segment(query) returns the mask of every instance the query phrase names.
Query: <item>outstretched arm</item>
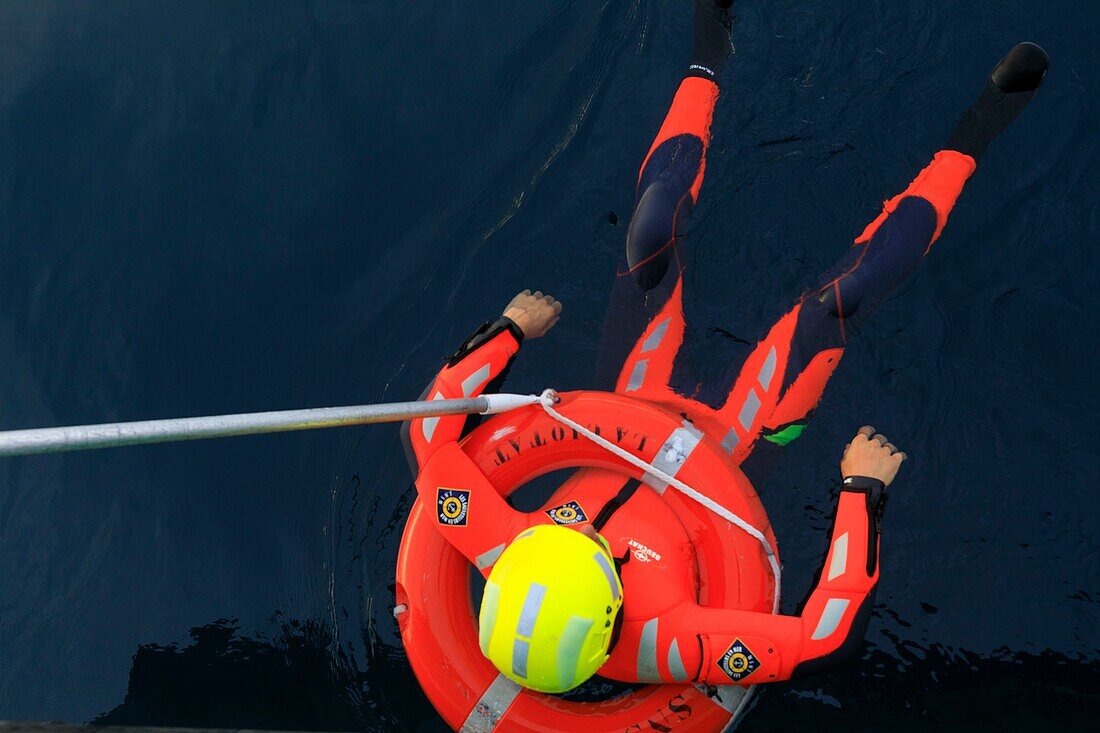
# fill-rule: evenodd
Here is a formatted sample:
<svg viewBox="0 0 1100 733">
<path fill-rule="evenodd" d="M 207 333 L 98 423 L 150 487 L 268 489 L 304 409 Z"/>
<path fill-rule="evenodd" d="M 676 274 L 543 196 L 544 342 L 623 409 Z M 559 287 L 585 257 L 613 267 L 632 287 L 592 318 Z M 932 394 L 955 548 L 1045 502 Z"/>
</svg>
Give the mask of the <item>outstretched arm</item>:
<svg viewBox="0 0 1100 733">
<path fill-rule="evenodd" d="M 401 432 L 416 478 L 419 501 L 426 503 L 436 514 L 439 530 L 447 541 L 464 555 L 482 572 L 487 574 L 507 542 L 532 522 L 530 515 L 512 509 L 460 447 L 458 441 L 468 425 L 466 415 L 413 420 Z M 459 349 L 439 373 L 423 397 L 437 399 L 477 396 L 500 385 L 524 338 L 540 338 L 558 321 L 562 305 L 550 296 L 524 290 L 512 300 L 497 321 L 484 323 Z"/>
<path fill-rule="evenodd" d="M 482 324 L 455 352 L 422 395 L 421 399 L 443 399 L 473 397 L 498 388 L 525 338 L 537 338 L 546 334 L 559 319 L 562 308 L 560 303 L 551 296 L 525 290 L 512 299 L 498 320 Z M 425 464 L 436 448 L 461 438 L 470 418 L 464 415 L 415 419 L 402 427 L 402 439 L 414 474 Z"/>
<path fill-rule="evenodd" d="M 774 681 L 809 674 L 847 660 L 859 650 L 870 615 L 879 574 L 878 559 L 882 511 L 886 500 L 886 489 L 906 456 L 870 427 L 864 427 L 847 447 L 841 465 L 843 480 L 827 556 L 811 592 L 798 617 L 699 607 L 690 609 L 683 620 L 707 632 L 700 634 L 702 661 L 698 679 L 709 684 L 750 683 Z"/>
</svg>

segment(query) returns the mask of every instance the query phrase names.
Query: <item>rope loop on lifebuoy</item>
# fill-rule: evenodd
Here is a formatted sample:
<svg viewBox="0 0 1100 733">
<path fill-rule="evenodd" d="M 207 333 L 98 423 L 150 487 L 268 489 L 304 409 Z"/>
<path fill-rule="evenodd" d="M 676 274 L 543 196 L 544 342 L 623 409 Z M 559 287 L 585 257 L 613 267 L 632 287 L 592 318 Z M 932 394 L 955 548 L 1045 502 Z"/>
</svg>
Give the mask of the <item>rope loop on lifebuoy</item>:
<svg viewBox="0 0 1100 733">
<path fill-rule="evenodd" d="M 781 567 L 774 551 L 764 534 L 745 520 L 709 497 L 673 476 L 609 441 L 582 425 L 560 413 L 554 407 L 560 400 L 555 389 L 546 389 L 538 397 L 538 402 L 551 418 L 570 428 L 612 454 L 670 486 L 730 523 L 734 525 L 753 538 L 762 546 L 769 563 L 776 589 L 773 602 L 773 613 L 778 613 L 781 583 Z"/>
</svg>

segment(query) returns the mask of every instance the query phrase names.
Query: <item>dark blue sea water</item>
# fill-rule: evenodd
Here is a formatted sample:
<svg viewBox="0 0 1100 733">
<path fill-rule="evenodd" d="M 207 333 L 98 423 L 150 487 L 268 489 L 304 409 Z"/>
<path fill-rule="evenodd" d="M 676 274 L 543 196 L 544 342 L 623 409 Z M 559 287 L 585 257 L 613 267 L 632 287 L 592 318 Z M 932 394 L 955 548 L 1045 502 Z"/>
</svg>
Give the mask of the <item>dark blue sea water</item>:
<svg viewBox="0 0 1100 733">
<path fill-rule="evenodd" d="M 634 176 L 688 59 L 691 4 L 685 0 L 620 0 L 561 2 L 0 2 L 0 428 L 413 399 L 460 340 L 522 288 L 542 288 L 564 301 L 564 319 L 546 339 L 526 346 L 507 386 L 515 391 L 586 386 L 632 199 Z M 720 328 L 751 343 L 936 151 L 999 57 L 1019 39 L 1043 43 L 1054 63 L 1046 85 L 1014 126 L 989 151 L 925 268 L 884 306 L 846 357 L 811 427 L 761 490 L 786 560 L 786 611 L 801 597 L 823 553 L 840 446 L 858 425 L 871 421 L 911 454 L 888 508 L 879 599 L 862 660 L 830 674 L 766 689 L 743 730 L 1079 730 L 1100 712 L 1100 555 L 1096 423 L 1098 314 L 1100 10 L 1076 0 L 860 0 L 826 3 L 738 0 L 733 54 L 723 78 L 705 187 L 691 227 L 696 243 L 687 296 L 699 329 Z M 443 731 L 406 664 L 391 612 L 396 547 L 412 495 L 395 425 L 0 461 L 0 719 L 357 730 Z"/>
</svg>

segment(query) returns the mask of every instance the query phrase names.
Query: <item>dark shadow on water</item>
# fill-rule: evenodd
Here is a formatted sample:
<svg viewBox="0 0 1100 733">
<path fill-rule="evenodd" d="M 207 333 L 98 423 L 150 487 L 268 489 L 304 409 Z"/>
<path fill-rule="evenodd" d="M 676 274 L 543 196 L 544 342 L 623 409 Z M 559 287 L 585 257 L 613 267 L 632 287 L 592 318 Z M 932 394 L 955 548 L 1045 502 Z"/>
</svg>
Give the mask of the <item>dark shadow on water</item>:
<svg viewBox="0 0 1100 733">
<path fill-rule="evenodd" d="M 1075 660 L 1049 651 L 1038 654 L 1001 652 L 991 658 L 936 646 L 903 660 L 878 649 L 870 652 L 859 662 L 802 680 L 774 685 L 764 693 L 740 730 L 756 732 L 803 730 L 812 722 L 815 731 L 861 731 L 884 730 L 883 720 L 889 720 L 889 731 L 932 731 L 945 730 L 988 731 L 1026 730 L 1035 731 L 1072 731 L 1092 729 L 1084 723 L 1100 714 L 1100 662 Z"/>
<path fill-rule="evenodd" d="M 274 638 L 241 636 L 234 621 L 223 620 L 191 629 L 187 646 L 143 644 L 134 656 L 125 702 L 95 719 L 93 724 L 328 730 L 360 730 L 367 727 L 362 680 L 353 661 L 341 653 L 332 654 L 331 637 L 320 623 L 291 621 L 282 624 L 281 633 Z"/>
<path fill-rule="evenodd" d="M 94 719 L 93 724 L 316 730 L 415 731 L 447 731 L 417 687 L 400 648 L 377 647 L 367 670 L 361 671 L 319 622 L 284 622 L 275 638 L 242 636 L 234 622 L 223 620 L 192 629 L 190 643 L 183 646 L 143 645 L 135 655 L 125 702 Z M 924 650 L 909 644 L 901 658 L 879 649 L 868 651 L 860 661 L 817 676 L 766 687 L 739 730 L 752 732 L 802 730 L 811 725 L 815 731 L 882 730 L 882 721 L 889 718 L 891 731 L 1085 730 L 1083 722 L 1100 716 L 1100 662 L 1074 659 L 1047 651 L 1039 654 L 1001 652 L 987 657 L 937 646 Z M 597 678 L 567 697 L 580 700 L 603 699 L 625 693 L 629 687 Z M 402 690 L 399 708 L 387 707 L 384 696 L 369 693 L 373 690 Z"/>
</svg>

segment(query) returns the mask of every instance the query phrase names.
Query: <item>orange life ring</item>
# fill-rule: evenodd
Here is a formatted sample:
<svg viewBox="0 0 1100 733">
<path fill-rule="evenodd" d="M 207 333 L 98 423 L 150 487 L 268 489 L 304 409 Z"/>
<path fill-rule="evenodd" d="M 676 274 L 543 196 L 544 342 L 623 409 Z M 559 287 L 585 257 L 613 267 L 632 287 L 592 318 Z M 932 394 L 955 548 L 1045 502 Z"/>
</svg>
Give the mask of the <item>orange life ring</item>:
<svg viewBox="0 0 1100 733">
<path fill-rule="evenodd" d="M 657 730 L 689 733 L 721 731 L 735 722 L 752 688 L 732 685 L 708 689 L 689 684 L 654 684 L 609 701 L 585 703 L 522 689 L 499 674 L 478 648 L 477 619 L 470 592 L 470 563 L 436 530 L 436 509 L 420 495 L 411 510 L 402 539 L 397 568 L 397 617 L 408 659 L 424 691 L 450 727 L 464 733 L 542 733 L 585 730 L 594 733 Z M 618 394 L 582 391 L 562 394 L 556 410 L 658 466 L 677 431 L 689 431 L 699 441 L 679 468 L 677 478 L 705 493 L 765 533 L 774 551 L 776 543 L 764 510 L 750 482 L 717 443 L 697 431 L 682 418 L 654 404 Z M 504 497 L 537 476 L 563 468 L 610 469 L 644 481 L 639 471 L 598 445 L 565 427 L 536 405 L 489 418 L 460 442 L 461 448 Z M 706 606 L 738 606 L 752 611 L 771 612 L 776 589 L 761 545 L 748 535 L 672 489 L 661 495 L 667 506 L 698 540 L 695 544 L 697 601 Z"/>
</svg>

